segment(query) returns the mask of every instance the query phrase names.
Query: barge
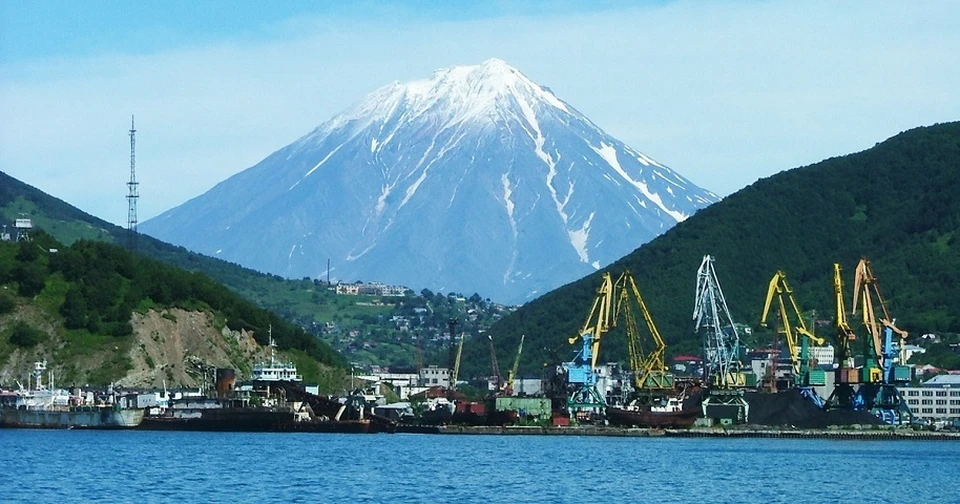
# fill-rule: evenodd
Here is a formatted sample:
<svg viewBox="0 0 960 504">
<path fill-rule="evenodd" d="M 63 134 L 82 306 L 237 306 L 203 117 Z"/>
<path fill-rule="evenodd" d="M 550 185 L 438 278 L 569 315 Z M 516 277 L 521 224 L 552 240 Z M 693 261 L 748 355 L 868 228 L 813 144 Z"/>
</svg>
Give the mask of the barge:
<svg viewBox="0 0 960 504">
<path fill-rule="evenodd" d="M 47 368 L 46 361 L 34 362 L 32 381 L 28 381 L 28 386 L 13 392 L 0 394 L 0 427 L 7 428 L 95 429 L 123 429 L 138 427 L 144 418 L 144 410 L 140 408 L 128 408 L 118 401 L 112 392 L 101 398 L 97 398 L 90 394 L 89 400 L 78 394 L 74 395 L 65 390 L 44 385 L 43 375 Z"/>
</svg>

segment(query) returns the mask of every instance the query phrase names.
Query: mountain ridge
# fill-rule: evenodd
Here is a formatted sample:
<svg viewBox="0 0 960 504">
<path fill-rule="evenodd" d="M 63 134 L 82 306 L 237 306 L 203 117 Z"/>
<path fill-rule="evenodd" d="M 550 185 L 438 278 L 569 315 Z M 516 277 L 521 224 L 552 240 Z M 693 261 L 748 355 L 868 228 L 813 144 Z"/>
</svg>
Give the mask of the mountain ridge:
<svg viewBox="0 0 960 504">
<path fill-rule="evenodd" d="M 142 231 L 200 252 L 287 277 L 320 277 L 330 257 L 335 278 L 350 281 L 373 278 L 418 288 L 477 293 L 518 303 L 607 264 L 718 198 L 643 154 L 606 134 L 571 106 L 499 59 L 480 64 L 439 70 L 429 79 L 384 86 L 291 144 L 281 148 L 256 165 L 225 180 L 206 193 L 141 224 Z"/>
</svg>

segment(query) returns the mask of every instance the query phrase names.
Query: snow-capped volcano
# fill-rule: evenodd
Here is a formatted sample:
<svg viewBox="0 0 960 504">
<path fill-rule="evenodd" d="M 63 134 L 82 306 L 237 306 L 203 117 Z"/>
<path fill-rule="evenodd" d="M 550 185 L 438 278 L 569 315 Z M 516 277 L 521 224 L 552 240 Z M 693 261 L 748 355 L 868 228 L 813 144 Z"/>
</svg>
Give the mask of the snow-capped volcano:
<svg viewBox="0 0 960 504">
<path fill-rule="evenodd" d="M 523 302 L 620 258 L 718 198 L 669 169 L 605 133 L 577 110 L 499 59 L 492 59 L 478 65 L 437 70 L 430 79 L 384 86 L 305 136 L 198 197 L 142 224 L 140 230 L 161 239 L 263 271 L 289 277 L 324 276 L 328 257 L 332 262 L 332 276 L 343 281 L 373 281 L 468 294 L 476 292 L 502 302 Z"/>
</svg>

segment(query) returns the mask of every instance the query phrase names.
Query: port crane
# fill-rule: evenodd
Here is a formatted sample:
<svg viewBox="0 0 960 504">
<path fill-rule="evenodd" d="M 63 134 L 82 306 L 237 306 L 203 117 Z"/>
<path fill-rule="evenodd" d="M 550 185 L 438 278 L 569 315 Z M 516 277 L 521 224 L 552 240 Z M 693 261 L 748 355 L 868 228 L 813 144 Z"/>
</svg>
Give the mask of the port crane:
<svg viewBox="0 0 960 504">
<path fill-rule="evenodd" d="M 809 352 L 809 345 L 811 341 L 818 345 L 823 345 L 826 341 L 808 330 L 801 311 L 787 282 L 786 275 L 783 271 L 777 271 L 771 278 L 761 319 L 761 325 L 766 327 L 768 316 L 774 297 L 778 303 L 781 331 L 785 336 L 790 354 L 793 371 L 793 386 L 803 389 L 803 393 L 822 406 L 819 398 L 810 387 L 825 385 L 825 373 L 818 367 L 811 367 L 811 358 Z M 796 321 L 791 323 L 790 316 L 791 312 L 787 307 L 788 300 Z"/>
<path fill-rule="evenodd" d="M 630 363 L 633 374 L 633 383 L 638 402 L 643 403 L 663 402 L 674 390 L 674 378 L 668 371 L 664 361 L 664 357 L 666 346 L 641 295 L 634 279 L 629 270 L 625 270 L 615 284 L 615 289 L 618 293 L 613 325 L 621 318 L 625 323 L 625 329 Z M 641 335 L 634 311 L 640 311 L 650 336 L 649 349 L 644 350 L 644 339 Z"/>
<path fill-rule="evenodd" d="M 450 380 L 450 390 L 455 391 L 457 387 L 462 354 L 465 338 L 466 334 L 461 334 L 459 343 L 457 349 L 453 371 Z"/>
<path fill-rule="evenodd" d="M 580 341 L 580 349 L 572 361 L 561 363 L 567 374 L 567 382 L 571 387 L 567 399 L 567 409 L 571 416 L 583 420 L 592 420 L 602 416 L 606 408 L 606 402 L 597 389 L 597 361 L 601 342 L 604 336 L 615 324 L 613 313 L 614 285 L 611 275 L 607 272 L 603 274 L 601 284 L 597 291 L 592 307 L 577 335 L 570 337 L 567 341 L 572 345 Z"/>
<path fill-rule="evenodd" d="M 698 270 L 694 313 L 695 330 L 702 340 L 705 360 L 703 374 L 706 386 L 719 388 L 742 387 L 746 385 L 744 376 L 741 372 L 742 364 L 739 358 L 740 346 L 739 337 L 714 268 L 714 257 L 705 254 Z"/>
<path fill-rule="evenodd" d="M 420 335 L 418 332 L 416 335 L 416 352 L 415 356 L 416 360 L 416 368 L 419 380 L 421 375 L 423 367 L 423 354 Z"/>
<path fill-rule="evenodd" d="M 503 389 L 505 394 L 512 395 L 513 393 L 515 381 L 518 371 L 525 335 L 522 334 L 516 355 L 512 366 L 508 373 L 507 381 Z"/>
<path fill-rule="evenodd" d="M 494 344 L 492 336 L 488 335 L 489 346 L 490 346 L 492 370 L 495 383 L 494 391 L 502 391 L 503 384 L 504 385 L 497 358 Z"/>
<path fill-rule="evenodd" d="M 834 293 L 835 301 L 836 357 L 838 364 L 835 374 L 835 387 L 833 392 L 826 402 L 826 408 L 851 409 L 855 410 L 862 409 L 862 398 L 857 397 L 854 385 L 860 381 L 854 366 L 853 345 L 857 338 L 847 319 L 843 291 L 841 268 L 840 263 L 834 263 Z"/>
<path fill-rule="evenodd" d="M 858 307 L 861 308 L 862 322 L 872 339 L 873 346 L 867 349 L 868 354 L 872 354 L 881 371 L 881 376 L 877 377 L 875 372 L 871 372 L 870 382 L 881 381 L 885 383 L 892 383 L 896 381 L 909 382 L 909 376 L 894 376 L 894 359 L 899 355 L 908 336 L 907 332 L 897 327 L 895 319 L 891 318 L 876 278 L 872 271 L 869 261 L 862 257 L 856 268 L 853 299 L 852 315 L 856 316 Z M 877 314 L 874 308 L 874 296 L 883 314 Z M 899 337 L 899 341 L 894 342 L 894 333 Z"/>
<path fill-rule="evenodd" d="M 744 396 L 744 389 L 747 385 L 747 374 L 742 371 L 742 363 L 739 358 L 740 350 L 739 336 L 728 307 L 714 267 L 714 257 L 705 254 L 697 273 L 697 284 L 693 319 L 695 323 L 695 332 L 702 341 L 704 357 L 703 380 L 708 393 L 701 404 L 705 418 L 718 418 L 722 422 L 726 419 L 738 422 L 746 422 L 749 408 Z"/>
<path fill-rule="evenodd" d="M 863 407 L 889 424 L 911 423 L 916 420 L 896 386 L 906 385 L 910 380 L 910 369 L 903 365 L 902 357 L 897 365 L 895 359 L 901 352 L 909 333 L 897 327 L 895 319 L 891 317 L 881 293 L 878 282 L 866 258 L 861 258 L 855 271 L 852 315 L 856 316 L 856 312 L 859 306 L 863 324 L 869 336 L 865 346 L 865 363 L 860 376 L 861 384 L 857 392 Z M 877 304 L 880 308 L 880 313 L 874 310 Z M 896 334 L 898 341 L 894 341 Z"/>
</svg>

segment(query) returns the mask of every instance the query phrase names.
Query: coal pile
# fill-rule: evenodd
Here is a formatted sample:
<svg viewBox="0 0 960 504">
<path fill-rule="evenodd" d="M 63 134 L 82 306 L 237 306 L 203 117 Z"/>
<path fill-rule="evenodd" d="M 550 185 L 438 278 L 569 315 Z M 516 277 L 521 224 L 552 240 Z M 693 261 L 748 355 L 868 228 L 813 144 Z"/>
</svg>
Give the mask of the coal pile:
<svg viewBox="0 0 960 504">
<path fill-rule="evenodd" d="M 825 411 L 820 409 L 812 400 L 802 396 L 798 389 L 790 389 L 776 393 L 750 392 L 745 397 L 749 405 L 748 423 L 756 425 L 773 426 L 788 426 L 806 429 L 821 429 L 832 425 L 841 426 L 860 424 L 865 425 L 879 425 L 884 424 L 881 420 L 868 412 L 862 411 L 831 410 Z"/>
</svg>

